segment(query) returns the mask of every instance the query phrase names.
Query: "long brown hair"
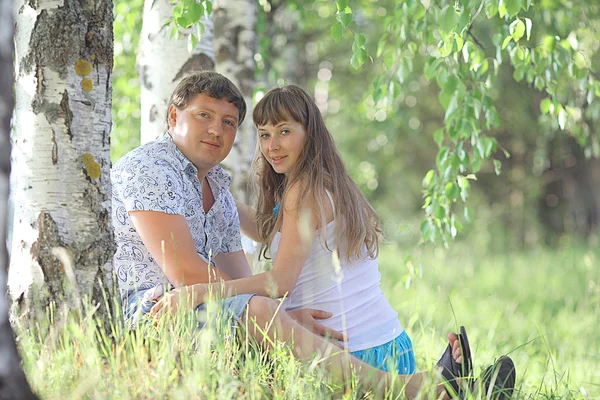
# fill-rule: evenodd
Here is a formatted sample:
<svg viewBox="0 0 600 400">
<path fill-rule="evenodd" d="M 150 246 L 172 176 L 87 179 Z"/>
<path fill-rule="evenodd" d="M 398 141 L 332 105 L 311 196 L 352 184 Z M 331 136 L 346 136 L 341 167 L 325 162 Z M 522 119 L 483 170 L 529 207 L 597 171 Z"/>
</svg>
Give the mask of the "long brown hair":
<svg viewBox="0 0 600 400">
<path fill-rule="evenodd" d="M 379 240 L 382 234 L 377 215 L 364 196 L 348 174 L 343 161 L 336 148 L 331 134 L 326 127 L 319 109 L 307 92 L 294 84 L 270 89 L 254 108 L 253 119 L 256 127 L 293 120 L 303 125 L 306 132 L 304 147 L 294 168 L 287 176 L 276 173 L 259 150 L 254 161 L 255 177 L 258 182 L 253 186 L 258 189 L 257 221 L 259 235 L 263 245 L 261 254 L 266 257 L 271 242 L 276 232 L 280 230 L 283 218 L 283 207 L 281 207 L 277 219 L 272 211 L 278 202 L 283 202 L 289 187 L 300 184 L 300 197 L 297 204 L 298 210 L 309 200 L 313 205 L 313 209 L 318 217 L 322 228 L 326 226 L 323 199 L 327 198 L 326 191 L 332 193 L 334 200 L 334 217 L 336 221 L 335 246 L 340 255 L 349 260 L 364 257 L 363 245 L 366 245 L 368 256 L 372 258 L 377 257 Z"/>
</svg>

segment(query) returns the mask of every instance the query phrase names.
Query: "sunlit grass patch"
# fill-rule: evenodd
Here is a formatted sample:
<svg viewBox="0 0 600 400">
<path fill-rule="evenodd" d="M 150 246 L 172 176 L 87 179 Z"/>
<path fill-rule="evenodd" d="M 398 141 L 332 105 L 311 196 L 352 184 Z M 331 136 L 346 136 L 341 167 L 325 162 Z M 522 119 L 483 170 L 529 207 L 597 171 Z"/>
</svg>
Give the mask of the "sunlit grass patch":
<svg viewBox="0 0 600 400">
<path fill-rule="evenodd" d="M 466 325 L 474 357 L 476 374 L 501 354 L 510 354 L 517 367 L 517 389 L 514 398 L 540 399 L 600 398 L 600 338 L 596 332 L 600 324 L 599 253 L 586 248 L 570 248 L 491 256 L 478 255 L 457 245 L 450 251 L 425 252 L 412 258 L 415 267 L 422 266 L 423 274 L 414 276 L 410 288 L 406 289 L 406 252 L 385 246 L 380 257 L 383 288 L 413 341 L 418 370 L 430 370 L 445 348 L 447 331 Z M 302 364 L 293 357 L 288 347 L 277 342 L 274 349 L 266 350 L 253 341 L 242 327 L 233 332 L 230 325 L 219 326 L 220 318 L 208 318 L 209 324 L 203 329 L 197 329 L 197 320 L 190 314 L 179 315 L 171 322 L 141 324 L 135 331 L 130 331 L 122 320 L 120 306 L 116 300 L 109 320 L 101 320 L 95 307 L 84 306 L 81 313 L 72 309 L 64 319 L 62 311 L 48 311 L 46 320 L 27 330 L 15 325 L 25 370 L 34 389 L 43 399 L 155 399 L 159 398 L 246 399 L 270 399 L 377 398 L 364 392 L 355 374 L 347 390 L 329 381 L 318 356 L 313 362 Z M 216 316 L 218 307 L 211 301 L 206 312 Z"/>
</svg>

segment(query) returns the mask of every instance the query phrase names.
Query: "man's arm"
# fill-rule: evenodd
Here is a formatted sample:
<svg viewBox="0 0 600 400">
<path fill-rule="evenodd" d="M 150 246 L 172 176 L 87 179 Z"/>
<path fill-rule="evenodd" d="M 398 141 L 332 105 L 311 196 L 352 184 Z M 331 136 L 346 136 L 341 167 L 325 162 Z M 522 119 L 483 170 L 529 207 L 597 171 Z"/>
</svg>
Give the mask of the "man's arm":
<svg viewBox="0 0 600 400">
<path fill-rule="evenodd" d="M 247 277 L 252 275 L 246 256 L 243 250 L 229 253 L 220 253 L 212 258 L 218 269 L 233 279 L 238 279 Z"/>
<path fill-rule="evenodd" d="M 183 216 L 155 211 L 130 211 L 129 214 L 132 222 L 146 247 L 152 256 L 161 267 L 169 280 L 176 287 L 184 286 L 200 283 L 216 282 L 220 280 L 231 280 L 227 274 L 207 264 L 198 254 L 186 220 Z"/>
</svg>

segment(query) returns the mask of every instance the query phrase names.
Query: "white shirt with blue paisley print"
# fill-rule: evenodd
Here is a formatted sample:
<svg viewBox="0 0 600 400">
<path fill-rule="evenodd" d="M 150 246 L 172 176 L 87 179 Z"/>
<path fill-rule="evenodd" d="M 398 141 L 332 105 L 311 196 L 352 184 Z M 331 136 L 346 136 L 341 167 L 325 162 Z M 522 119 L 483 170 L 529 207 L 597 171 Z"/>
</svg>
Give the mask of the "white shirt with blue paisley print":
<svg viewBox="0 0 600 400">
<path fill-rule="evenodd" d="M 176 146 L 169 134 L 165 133 L 162 137 L 132 150 L 118 161 L 111 170 L 112 192 L 112 219 L 116 244 L 114 263 L 120 295 L 125 297 L 133 292 L 151 288 L 161 284 L 168 284 L 168 280 L 158 264 L 144 245 L 127 212 L 138 210 L 155 211 L 185 216 L 198 253 L 204 260 L 208 260 L 210 249 L 213 256 L 219 253 L 235 252 L 242 250 L 239 217 L 233 197 L 229 191 L 230 177 L 218 164 L 208 172 L 207 177 L 216 201 L 207 214 L 203 210 L 202 185 L 197 176 L 197 169 Z"/>
</svg>

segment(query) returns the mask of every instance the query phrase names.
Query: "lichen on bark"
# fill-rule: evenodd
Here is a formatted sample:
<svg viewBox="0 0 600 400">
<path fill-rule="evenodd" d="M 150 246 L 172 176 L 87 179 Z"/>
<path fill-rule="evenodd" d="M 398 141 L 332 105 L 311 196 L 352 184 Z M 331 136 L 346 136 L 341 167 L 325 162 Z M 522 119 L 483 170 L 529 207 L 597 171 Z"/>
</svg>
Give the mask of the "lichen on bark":
<svg viewBox="0 0 600 400">
<path fill-rule="evenodd" d="M 95 1 L 96 7 L 83 8 L 80 2 L 71 0 L 65 0 L 63 6 L 52 10 L 42 10 L 37 17 L 30 41 L 30 50 L 21 61 L 22 73 L 29 73 L 38 66 L 48 67 L 59 73 L 61 78 L 65 78 L 69 68 L 73 68 L 77 60 L 84 59 L 92 60 L 97 64 L 106 64 L 111 70 L 113 65 L 113 52 L 112 13 L 111 2 Z"/>
</svg>

